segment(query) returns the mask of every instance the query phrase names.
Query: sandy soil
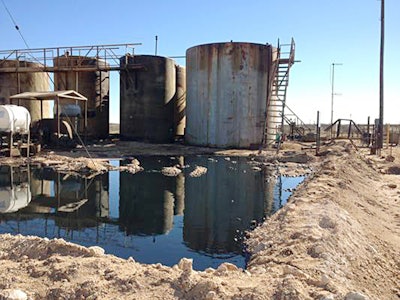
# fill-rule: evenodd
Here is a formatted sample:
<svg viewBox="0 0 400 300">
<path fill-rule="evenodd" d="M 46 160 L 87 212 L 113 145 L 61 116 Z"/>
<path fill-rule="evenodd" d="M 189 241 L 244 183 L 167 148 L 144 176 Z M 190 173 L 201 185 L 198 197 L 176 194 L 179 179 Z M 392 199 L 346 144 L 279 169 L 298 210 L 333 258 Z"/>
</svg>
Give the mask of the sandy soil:
<svg viewBox="0 0 400 300">
<path fill-rule="evenodd" d="M 300 146 L 290 146 L 274 159 L 281 169 L 292 173 L 294 169 L 309 170 L 311 164 L 313 172 L 295 192 L 286 206 L 249 234 L 247 241 L 252 256 L 247 269 L 243 270 L 226 263 L 216 269 L 208 269 L 202 272 L 192 270 L 191 261 L 185 258 L 177 265 L 171 268 L 159 264 L 151 265 L 140 264 L 131 259 L 126 260 L 107 255 L 98 247 L 87 248 L 68 243 L 62 240 L 51 240 L 31 237 L 0 235 L 0 298 L 11 299 L 12 295 L 37 299 L 326 299 L 400 299 L 400 149 L 384 150 L 381 157 L 372 156 L 365 150 L 356 151 L 349 143 L 339 142 L 322 148 L 320 157 L 314 157 L 313 150 L 302 150 Z"/>
</svg>

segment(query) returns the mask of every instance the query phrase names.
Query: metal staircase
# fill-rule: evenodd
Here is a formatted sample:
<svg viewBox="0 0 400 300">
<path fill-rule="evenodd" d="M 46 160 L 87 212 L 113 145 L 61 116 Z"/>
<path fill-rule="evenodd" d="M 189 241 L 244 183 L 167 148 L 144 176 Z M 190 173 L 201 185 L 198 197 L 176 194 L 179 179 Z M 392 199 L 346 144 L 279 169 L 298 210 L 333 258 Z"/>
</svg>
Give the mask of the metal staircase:
<svg viewBox="0 0 400 300">
<path fill-rule="evenodd" d="M 274 147 L 278 142 L 278 149 L 281 139 L 279 137 L 282 133 L 285 117 L 286 97 L 289 80 L 289 73 L 290 69 L 294 63 L 295 55 L 295 43 L 293 37 L 290 44 L 279 44 L 277 45 L 277 58 L 273 72 L 272 88 L 267 101 L 267 117 L 265 129 L 265 135 L 264 142 L 266 147 Z"/>
</svg>

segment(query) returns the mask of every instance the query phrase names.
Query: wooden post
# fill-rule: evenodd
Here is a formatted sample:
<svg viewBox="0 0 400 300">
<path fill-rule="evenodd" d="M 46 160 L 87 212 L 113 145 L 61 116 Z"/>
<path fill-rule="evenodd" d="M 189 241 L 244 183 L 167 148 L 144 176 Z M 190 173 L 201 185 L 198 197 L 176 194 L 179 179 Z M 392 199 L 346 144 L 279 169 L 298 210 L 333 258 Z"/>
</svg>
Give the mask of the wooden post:
<svg viewBox="0 0 400 300">
<path fill-rule="evenodd" d="M 389 147 L 390 137 L 390 124 L 386 124 L 386 141 L 387 147 Z"/>
<path fill-rule="evenodd" d="M 348 139 L 352 138 L 351 137 L 351 131 L 352 123 L 351 119 L 349 123 L 348 134 Z"/>
<path fill-rule="evenodd" d="M 337 132 L 336 137 L 339 138 L 341 129 L 341 119 L 338 120 L 337 128 Z"/>
</svg>

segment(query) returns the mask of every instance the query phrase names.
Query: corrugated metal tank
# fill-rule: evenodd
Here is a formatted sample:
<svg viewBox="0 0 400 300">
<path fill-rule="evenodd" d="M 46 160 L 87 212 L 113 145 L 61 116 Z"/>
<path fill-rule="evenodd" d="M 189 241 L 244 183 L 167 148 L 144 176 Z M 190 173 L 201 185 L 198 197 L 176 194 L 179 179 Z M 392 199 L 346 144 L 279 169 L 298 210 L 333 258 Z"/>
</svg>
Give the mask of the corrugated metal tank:
<svg viewBox="0 0 400 300">
<path fill-rule="evenodd" d="M 20 93 L 27 92 L 40 91 L 42 92 L 50 90 L 49 78 L 48 74 L 43 72 L 21 73 L 2 73 L 1 68 L 34 67 L 40 68 L 43 65 L 36 63 L 18 60 L 0 60 L 0 104 L 10 104 L 10 96 Z M 19 100 L 19 105 L 24 106 L 30 113 L 32 121 L 33 122 L 41 119 L 41 103 L 37 100 Z M 51 101 L 43 101 L 43 118 L 48 118 L 52 116 L 50 105 Z M 13 100 L 11 104 L 18 104 L 18 100 Z"/>
<path fill-rule="evenodd" d="M 176 91 L 175 98 L 176 96 L 174 107 L 174 112 L 175 134 L 177 136 L 184 136 L 185 127 L 186 123 L 186 68 L 178 65 L 176 65 Z"/>
<path fill-rule="evenodd" d="M 88 125 L 87 132 L 88 136 L 98 138 L 104 138 L 108 136 L 109 132 L 109 91 L 110 87 L 109 78 L 109 72 L 105 71 L 85 71 L 77 72 L 71 71 L 69 72 L 55 72 L 54 76 L 55 90 L 75 90 L 81 94 L 88 98 Z M 73 56 L 66 55 L 55 57 L 53 61 L 54 67 L 81 67 L 108 66 L 105 62 L 101 60 L 84 56 Z M 66 104 L 75 104 L 75 100 L 62 102 Z M 80 104 L 82 113 L 84 113 L 84 104 L 79 100 Z M 80 126 L 80 131 L 83 132 L 83 120 Z"/>
<path fill-rule="evenodd" d="M 148 55 L 143 55 L 131 56 L 127 55 L 120 58 L 120 66 L 124 68 L 129 64 L 141 64 L 144 68 L 140 70 L 121 70 L 120 77 L 120 132 L 121 138 L 141 140 L 151 142 L 169 142 L 173 141 L 175 136 L 174 113 L 174 108 L 176 88 L 176 73 L 175 62 L 171 59 L 164 57 Z"/>
<path fill-rule="evenodd" d="M 268 91 L 271 87 L 271 82 L 269 75 L 272 58 L 272 46 L 260 44 L 228 42 L 200 45 L 188 49 L 186 53 L 187 81 L 187 96 L 185 140 L 190 144 L 219 147 L 233 147 L 246 148 L 260 145 L 263 139 L 266 116 L 266 102 Z"/>
</svg>

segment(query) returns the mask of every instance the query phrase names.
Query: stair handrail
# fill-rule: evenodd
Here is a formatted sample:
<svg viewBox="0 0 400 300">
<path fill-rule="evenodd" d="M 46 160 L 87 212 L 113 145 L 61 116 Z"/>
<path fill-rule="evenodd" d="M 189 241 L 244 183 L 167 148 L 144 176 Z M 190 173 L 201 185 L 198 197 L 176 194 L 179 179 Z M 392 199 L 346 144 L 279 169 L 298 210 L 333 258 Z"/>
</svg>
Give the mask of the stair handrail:
<svg viewBox="0 0 400 300">
<path fill-rule="evenodd" d="M 301 125 L 306 128 L 310 133 L 311 131 L 312 133 L 313 129 L 309 128 L 303 120 L 292 110 L 289 106 L 285 105 L 285 108 L 288 109 L 291 114 L 295 117 L 296 117 L 297 120 L 300 121 L 300 125 Z"/>
</svg>

